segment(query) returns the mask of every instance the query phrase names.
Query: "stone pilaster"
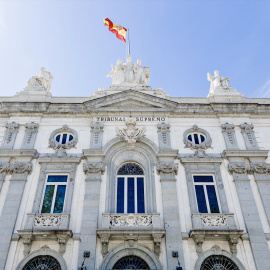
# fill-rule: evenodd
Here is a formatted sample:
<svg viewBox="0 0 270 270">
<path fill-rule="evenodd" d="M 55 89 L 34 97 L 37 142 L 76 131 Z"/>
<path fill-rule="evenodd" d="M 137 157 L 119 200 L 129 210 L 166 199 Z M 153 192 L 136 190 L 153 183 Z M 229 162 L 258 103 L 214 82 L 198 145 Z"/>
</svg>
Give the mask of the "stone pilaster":
<svg viewBox="0 0 270 270">
<path fill-rule="evenodd" d="M 37 133 L 38 131 L 39 124 L 37 123 L 32 122 L 30 123 L 26 123 L 25 126 L 25 133 L 21 148 L 22 149 L 33 149 L 34 147 L 35 142 Z"/>
<path fill-rule="evenodd" d="M 160 178 L 162 189 L 163 214 L 166 232 L 166 243 L 167 265 L 167 269 L 175 269 L 176 265 L 176 260 L 172 256 L 172 251 L 178 251 L 181 265 L 184 270 L 184 259 L 182 239 L 181 232 L 179 211 L 177 193 L 176 180 L 175 175 L 177 175 L 178 169 L 178 164 L 175 164 L 167 162 L 160 162 L 157 166 L 157 172 L 160 176 Z"/>
<path fill-rule="evenodd" d="M 157 124 L 159 144 L 159 148 L 162 149 L 171 149 L 170 129 L 170 124 L 162 123 L 161 124 Z"/>
<path fill-rule="evenodd" d="M 13 148 L 15 141 L 19 128 L 19 124 L 14 122 L 10 123 L 7 123 L 6 126 L 6 131 L 4 137 L 4 138 L 1 145 L 1 149 L 13 149 Z"/>
<path fill-rule="evenodd" d="M 254 132 L 254 128 L 253 124 L 249 124 L 245 123 L 240 125 L 241 130 L 246 146 L 247 150 L 259 150 L 259 149 L 256 138 Z"/>
<path fill-rule="evenodd" d="M 257 269 L 263 270 L 269 269 L 270 261 L 270 254 L 269 250 L 258 211 L 253 193 L 250 185 L 250 181 L 247 175 L 251 169 L 250 165 L 238 162 L 234 164 L 232 162 L 229 166 L 229 171 L 233 176 L 241 207 L 247 231 L 249 235 L 250 242 L 252 251 Z M 230 246 L 232 252 L 235 253 L 235 248 L 233 247 L 237 244 L 232 240 Z"/>
<path fill-rule="evenodd" d="M 225 123 L 221 125 L 223 135 L 225 140 L 226 146 L 228 150 L 235 150 L 239 149 L 235 134 L 234 127 L 234 125 L 233 124 Z"/>
<path fill-rule="evenodd" d="M 82 263 L 84 251 L 90 251 L 90 258 L 85 261 L 85 265 L 87 269 L 95 269 L 96 249 L 97 236 L 96 232 L 98 225 L 99 206 L 100 198 L 100 194 L 101 176 L 105 170 L 105 165 L 100 162 L 92 162 L 84 164 L 83 169 L 86 175 L 85 182 L 85 188 L 84 201 L 82 221 L 81 230 L 81 238 L 79 250 L 79 254 L 78 267 L 80 267 Z"/>
<path fill-rule="evenodd" d="M 0 270 L 5 269 L 5 265 L 10 245 L 12 236 L 18 213 L 23 193 L 28 174 L 32 172 L 32 163 L 12 163 L 14 164 L 9 163 L 5 170 L 7 174 L 12 174 L 12 178 L 11 178 L 9 187 L 3 209 L 0 219 L 0 240 L 1 244 L 0 255 Z"/>
<path fill-rule="evenodd" d="M 102 123 L 96 122 L 98 123 L 92 123 L 90 127 L 91 127 L 91 134 L 90 149 L 101 149 L 102 147 L 103 132 L 104 124 Z"/>
</svg>

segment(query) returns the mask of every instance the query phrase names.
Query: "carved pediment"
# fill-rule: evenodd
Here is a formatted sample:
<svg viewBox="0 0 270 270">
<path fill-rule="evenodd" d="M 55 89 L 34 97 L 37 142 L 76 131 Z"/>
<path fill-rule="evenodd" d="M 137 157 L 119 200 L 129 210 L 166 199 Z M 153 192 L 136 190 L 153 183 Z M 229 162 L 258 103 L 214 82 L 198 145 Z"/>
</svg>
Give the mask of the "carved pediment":
<svg viewBox="0 0 270 270">
<path fill-rule="evenodd" d="M 170 100 L 165 99 L 161 98 L 151 95 L 132 90 L 127 90 L 118 93 L 105 96 L 92 100 L 85 102 L 85 107 L 86 105 L 87 110 L 96 110 L 105 111 L 109 110 L 114 111 L 125 110 L 130 111 L 131 108 L 141 111 L 146 111 L 155 109 L 155 111 L 169 111 L 173 110 L 177 105 L 177 103 Z"/>
</svg>

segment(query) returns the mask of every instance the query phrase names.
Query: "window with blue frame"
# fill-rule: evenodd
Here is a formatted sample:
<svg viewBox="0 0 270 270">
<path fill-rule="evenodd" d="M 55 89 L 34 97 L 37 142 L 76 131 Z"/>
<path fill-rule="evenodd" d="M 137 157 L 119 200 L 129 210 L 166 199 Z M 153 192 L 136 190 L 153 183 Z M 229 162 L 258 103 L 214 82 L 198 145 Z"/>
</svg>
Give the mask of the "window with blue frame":
<svg viewBox="0 0 270 270">
<path fill-rule="evenodd" d="M 134 163 L 126 163 L 120 167 L 117 173 L 117 213 L 145 213 L 145 199 L 144 176 L 144 172 L 142 168 L 138 165 Z"/>
<path fill-rule="evenodd" d="M 198 211 L 201 213 L 220 213 L 220 209 L 214 180 L 212 175 L 193 175 L 193 179 L 194 183 L 196 197 L 197 201 Z"/>
<path fill-rule="evenodd" d="M 64 208 L 65 196 L 67 188 L 68 179 L 68 175 L 48 175 L 46 181 L 46 182 L 43 199 L 41 207 L 41 213 L 62 213 Z"/>
</svg>

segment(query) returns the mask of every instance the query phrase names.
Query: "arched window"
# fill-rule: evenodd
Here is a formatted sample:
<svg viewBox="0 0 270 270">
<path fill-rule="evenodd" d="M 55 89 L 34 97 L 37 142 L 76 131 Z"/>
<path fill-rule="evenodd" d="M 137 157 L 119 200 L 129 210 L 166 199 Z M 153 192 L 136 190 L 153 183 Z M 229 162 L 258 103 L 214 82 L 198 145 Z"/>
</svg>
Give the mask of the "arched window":
<svg viewBox="0 0 270 270">
<path fill-rule="evenodd" d="M 200 270 L 239 270 L 239 269 L 235 263 L 232 260 L 225 256 L 221 255 L 211 255 L 204 260 L 200 268 Z"/>
<path fill-rule="evenodd" d="M 49 270 L 61 270 L 61 267 L 59 263 L 54 257 L 46 255 L 40 255 L 42 256 L 37 256 L 30 260 L 23 268 L 23 270 L 36 270 L 40 269 Z"/>
<path fill-rule="evenodd" d="M 143 169 L 135 163 L 126 163 L 119 168 L 117 174 L 117 213 L 145 213 L 145 200 L 144 173 Z"/>
<path fill-rule="evenodd" d="M 113 270 L 122 269 L 142 269 L 146 270 L 150 269 L 146 262 L 140 258 L 136 256 L 126 256 L 124 257 L 117 261 L 118 262 L 114 265 Z"/>
</svg>

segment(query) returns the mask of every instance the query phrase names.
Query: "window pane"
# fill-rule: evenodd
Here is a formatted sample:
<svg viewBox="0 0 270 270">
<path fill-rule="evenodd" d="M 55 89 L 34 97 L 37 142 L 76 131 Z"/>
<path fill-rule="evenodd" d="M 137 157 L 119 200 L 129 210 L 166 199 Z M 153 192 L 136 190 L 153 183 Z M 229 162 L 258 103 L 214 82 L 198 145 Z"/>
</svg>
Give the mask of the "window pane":
<svg viewBox="0 0 270 270">
<path fill-rule="evenodd" d="M 41 213 L 50 213 L 51 211 L 52 202 L 54 191 L 55 186 L 53 185 L 47 185 L 45 191 L 43 203 Z"/>
<path fill-rule="evenodd" d="M 194 134 L 194 136 L 195 144 L 199 144 L 198 134 Z"/>
<path fill-rule="evenodd" d="M 191 141 L 192 141 L 192 136 L 190 135 L 188 135 L 188 140 Z"/>
<path fill-rule="evenodd" d="M 202 142 L 206 141 L 205 140 L 205 137 L 202 135 L 200 135 L 201 141 Z"/>
<path fill-rule="evenodd" d="M 56 194 L 54 209 L 53 213 L 62 213 L 63 209 L 65 195 L 66 189 L 66 185 L 58 185 L 57 191 Z"/>
<path fill-rule="evenodd" d="M 62 140 L 62 144 L 66 144 L 67 136 L 67 134 L 63 134 Z"/>
<path fill-rule="evenodd" d="M 128 178 L 128 194 L 127 194 L 128 196 L 127 201 L 128 199 L 127 203 L 128 207 L 127 208 L 127 213 L 135 213 L 135 199 L 134 194 L 135 196 L 134 191 L 134 178 Z"/>
<path fill-rule="evenodd" d="M 137 213 L 145 213 L 144 198 L 144 179 L 142 178 L 137 178 Z"/>
<path fill-rule="evenodd" d="M 69 137 L 69 141 L 73 140 L 73 135 L 70 135 Z"/>
<path fill-rule="evenodd" d="M 56 141 L 59 142 L 60 140 L 60 136 L 62 135 L 57 135 L 56 137 Z"/>
<path fill-rule="evenodd" d="M 204 190 L 202 185 L 196 185 L 195 187 L 196 195 L 197 199 L 198 209 L 200 213 L 208 213 L 207 208 L 205 197 Z"/>
<path fill-rule="evenodd" d="M 117 213 L 124 213 L 124 178 L 118 178 L 117 191 Z"/>
<path fill-rule="evenodd" d="M 213 177 L 211 176 L 207 176 L 203 175 L 205 176 L 199 175 L 194 175 L 193 178 L 194 178 L 194 182 L 213 182 Z"/>
<path fill-rule="evenodd" d="M 210 208 L 211 213 L 220 213 L 220 212 L 217 199 L 215 189 L 216 188 L 212 185 L 208 185 L 207 187 L 206 185 L 207 192 Z"/>
<path fill-rule="evenodd" d="M 67 177 L 69 176 L 65 175 L 49 175 L 47 181 L 48 182 L 67 182 Z"/>
</svg>

